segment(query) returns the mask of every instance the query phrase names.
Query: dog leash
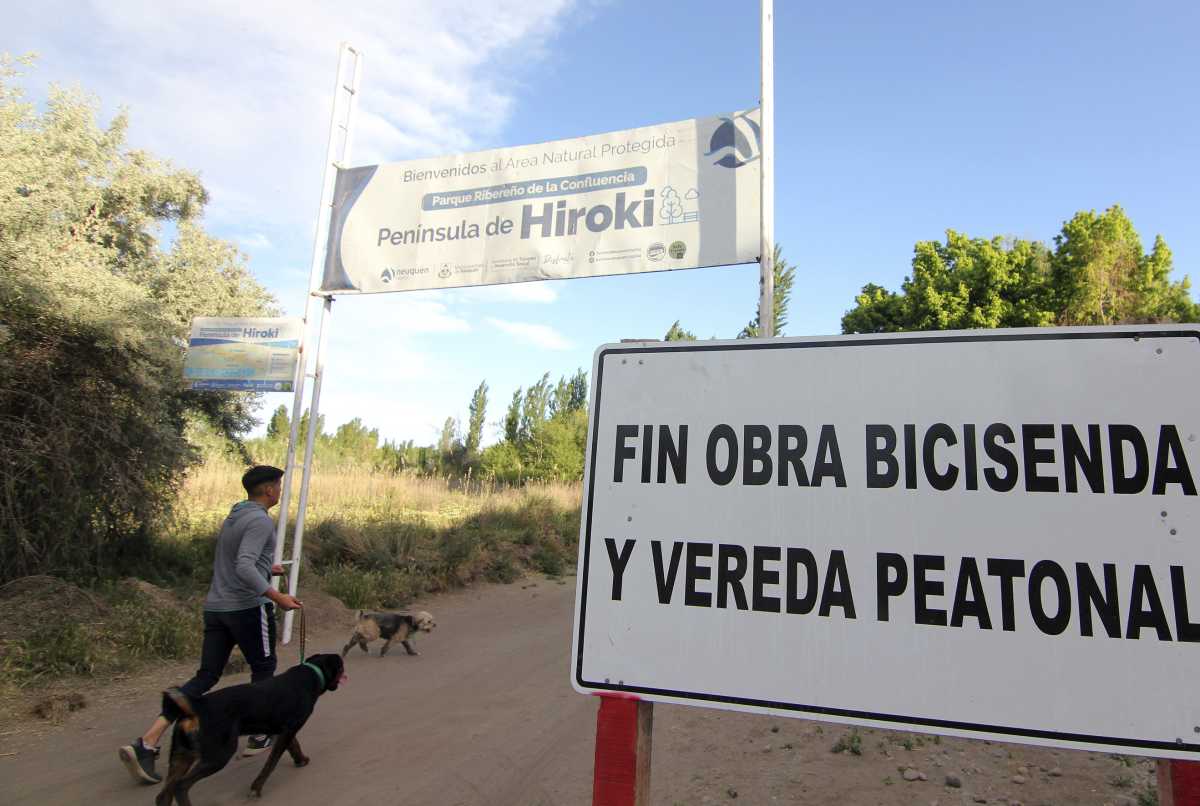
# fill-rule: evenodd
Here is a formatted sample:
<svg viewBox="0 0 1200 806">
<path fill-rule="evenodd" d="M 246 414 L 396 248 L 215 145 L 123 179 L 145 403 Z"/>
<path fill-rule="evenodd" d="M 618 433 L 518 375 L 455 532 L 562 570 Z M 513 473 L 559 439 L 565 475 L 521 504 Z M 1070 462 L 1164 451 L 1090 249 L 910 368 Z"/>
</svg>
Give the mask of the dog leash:
<svg viewBox="0 0 1200 806">
<path fill-rule="evenodd" d="M 299 655 L 300 663 L 304 665 L 306 654 L 306 632 L 304 608 L 302 606 L 299 610 L 300 632 L 300 640 Z"/>
</svg>

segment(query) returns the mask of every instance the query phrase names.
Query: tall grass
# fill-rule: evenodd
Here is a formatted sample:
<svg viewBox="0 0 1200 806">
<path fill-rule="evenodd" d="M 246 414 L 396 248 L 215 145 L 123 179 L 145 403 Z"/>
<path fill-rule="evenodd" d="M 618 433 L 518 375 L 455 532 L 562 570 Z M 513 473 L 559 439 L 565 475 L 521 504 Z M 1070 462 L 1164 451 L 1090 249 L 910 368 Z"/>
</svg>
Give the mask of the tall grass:
<svg viewBox="0 0 1200 806">
<path fill-rule="evenodd" d="M 331 512 L 351 513 L 380 512 L 391 514 L 421 513 L 448 520 L 491 507 L 517 505 L 532 494 L 550 499 L 558 509 L 569 510 L 579 508 L 581 488 L 578 483 L 533 483 L 517 488 L 492 481 L 468 482 L 452 478 L 389 474 L 363 469 L 340 467 L 326 469 L 316 466 L 312 475 L 306 521 Z M 233 503 L 246 497 L 239 482 L 245 466 L 226 460 L 214 458 L 192 470 L 187 478 L 180 503 L 182 511 L 191 514 L 219 513 L 223 517 Z M 294 519 L 298 506 L 300 475 L 298 471 L 292 481 L 289 516 Z"/>
<path fill-rule="evenodd" d="M 554 576 L 573 566 L 579 526 L 580 485 L 547 482 L 514 488 L 502 484 L 388 474 L 346 467 L 316 468 L 313 473 L 307 506 L 302 579 L 317 583 L 352 607 L 399 607 L 425 593 L 459 586 L 480 579 L 508 583 L 530 568 Z M 234 462 L 216 460 L 199 467 L 187 478 L 181 502 L 177 542 L 195 556 L 194 541 L 217 531 L 231 504 L 244 498 L 239 479 L 244 468 Z M 298 473 L 290 497 L 289 519 L 294 525 L 299 495 Z"/>
</svg>

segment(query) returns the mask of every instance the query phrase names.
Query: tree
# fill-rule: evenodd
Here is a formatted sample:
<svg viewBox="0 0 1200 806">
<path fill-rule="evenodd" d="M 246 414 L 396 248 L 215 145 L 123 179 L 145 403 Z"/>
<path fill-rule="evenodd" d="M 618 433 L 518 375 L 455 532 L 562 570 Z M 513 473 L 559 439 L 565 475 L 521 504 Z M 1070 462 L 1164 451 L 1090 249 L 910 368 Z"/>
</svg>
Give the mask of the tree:
<svg viewBox="0 0 1200 806">
<path fill-rule="evenodd" d="M 374 462 L 379 445 L 379 434 L 377 429 L 367 429 L 360 418 L 356 417 L 338 426 L 333 435 L 326 441 L 325 452 L 326 457 L 341 465 L 369 466 Z"/>
<path fill-rule="evenodd" d="M 466 458 L 468 463 L 473 463 L 478 459 L 482 437 L 482 433 L 486 415 L 488 386 L 484 380 L 474 392 L 469 408 L 469 421 L 468 432 L 465 445 Z"/>
<path fill-rule="evenodd" d="M 503 423 L 504 427 L 505 440 L 511 443 L 516 443 L 519 437 L 520 427 L 521 406 L 523 398 L 522 393 L 522 388 L 518 387 L 514 392 Z"/>
<path fill-rule="evenodd" d="M 1131 321 L 1196 321 L 1196 307 L 1189 295 L 1190 281 L 1186 276 L 1179 283 L 1171 283 L 1172 253 L 1161 236 L 1156 236 L 1151 253 L 1145 253 L 1139 236 L 1122 208 L 1114 206 L 1100 214 L 1090 211 L 1077 213 L 1055 238 L 1056 247 L 1052 267 L 1060 324 L 1109 324 Z"/>
<path fill-rule="evenodd" d="M 274 411 L 268 423 L 266 435 L 269 440 L 282 440 L 287 438 L 290 433 L 290 423 L 286 407 L 280 404 Z"/>
<path fill-rule="evenodd" d="M 696 337 L 693 333 L 682 328 L 679 320 L 676 320 L 668 330 L 664 337 L 663 341 L 695 341 Z"/>
<path fill-rule="evenodd" d="M 587 410 L 589 389 L 586 370 L 579 368 L 569 381 L 569 393 L 567 407 L 567 411 L 574 411 Z"/>
<path fill-rule="evenodd" d="M 0 57 L 0 446 L 0 581 L 19 575 L 50 572 L 91 577 L 145 556 L 143 541 L 170 506 L 185 469 L 199 457 L 187 438 L 189 424 L 203 422 L 227 439 L 240 440 L 253 424 L 253 400 L 247 396 L 186 390 L 180 379 L 190 319 L 198 313 L 221 316 L 271 315 L 274 301 L 246 270 L 243 256 L 232 246 L 205 234 L 198 222 L 208 197 L 197 175 L 124 145 L 128 118 L 122 112 L 104 129 L 96 123 L 97 100 L 53 87 L 42 113 L 26 102 L 14 82 L 26 61 Z M 163 243 L 164 224 L 175 237 Z"/>
<path fill-rule="evenodd" d="M 783 335 L 783 331 L 787 324 L 788 308 L 795 275 L 795 267 L 790 265 L 782 256 L 780 246 L 776 244 L 773 250 L 773 273 L 774 283 L 773 306 L 773 334 L 777 337 Z M 757 338 L 760 331 L 760 321 L 759 314 L 757 314 L 738 335 L 737 338 Z"/>
<path fill-rule="evenodd" d="M 447 417 L 442 429 L 438 444 L 438 449 L 442 456 L 448 458 L 452 455 L 458 432 L 458 421 L 453 417 Z"/>
<path fill-rule="evenodd" d="M 532 436 L 534 428 L 546 419 L 549 409 L 551 392 L 549 384 L 549 375 L 547 371 L 537 383 L 531 386 L 526 390 L 521 411 L 520 424 L 518 430 L 518 442 L 525 442 Z"/>
<path fill-rule="evenodd" d="M 1190 300 L 1188 279 L 1170 282 L 1171 254 L 1162 238 L 1157 236 L 1152 253 L 1145 255 L 1135 229 L 1120 207 L 1113 207 L 1098 216 L 1094 211 L 1079 213 L 1064 224 L 1053 252 L 1039 242 L 1008 238 L 975 239 L 948 229 L 945 242 L 925 241 L 915 244 L 911 276 L 905 279 L 898 295 L 872 283 L 865 286 L 842 321 L 843 333 L 853 333 L 1162 321 L 1196 321 L 1198 307 Z"/>
</svg>

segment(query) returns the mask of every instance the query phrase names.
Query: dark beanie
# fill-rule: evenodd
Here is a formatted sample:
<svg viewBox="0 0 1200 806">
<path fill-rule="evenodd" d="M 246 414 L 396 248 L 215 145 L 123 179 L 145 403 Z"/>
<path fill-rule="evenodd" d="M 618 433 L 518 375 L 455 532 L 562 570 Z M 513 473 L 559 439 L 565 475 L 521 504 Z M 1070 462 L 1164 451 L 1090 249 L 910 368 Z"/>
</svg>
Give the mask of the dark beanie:
<svg viewBox="0 0 1200 806">
<path fill-rule="evenodd" d="M 242 477 L 242 485 L 249 494 L 259 485 L 265 482 L 271 482 L 281 478 L 285 474 L 283 470 L 276 467 L 265 465 L 258 465 L 249 469 Z"/>
</svg>

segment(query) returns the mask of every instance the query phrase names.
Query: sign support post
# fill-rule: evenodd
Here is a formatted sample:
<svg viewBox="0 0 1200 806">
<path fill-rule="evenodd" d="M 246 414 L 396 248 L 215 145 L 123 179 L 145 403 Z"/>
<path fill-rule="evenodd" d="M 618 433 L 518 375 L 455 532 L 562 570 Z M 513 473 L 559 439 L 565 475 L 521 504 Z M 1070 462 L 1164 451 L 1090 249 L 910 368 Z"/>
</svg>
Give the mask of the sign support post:
<svg viewBox="0 0 1200 806">
<path fill-rule="evenodd" d="M 343 41 L 339 50 L 333 101 L 331 111 L 321 197 L 316 221 L 308 293 L 306 297 L 304 319 L 306 330 L 311 323 L 320 285 L 328 235 L 329 215 L 333 202 L 337 165 L 348 160 L 361 71 L 361 53 L 349 43 Z M 294 596 L 297 591 L 300 554 L 302 545 L 302 527 L 307 496 L 314 428 L 310 427 L 303 464 L 302 482 L 291 559 L 283 562 L 293 474 L 307 377 L 307 338 L 303 344 L 296 378 L 283 485 L 276 534 L 275 563 L 289 566 L 288 592 Z M 324 316 L 330 307 L 331 298 L 326 298 L 321 317 L 313 377 L 315 386 L 310 414 L 311 427 L 317 423 L 321 359 L 324 334 Z M 290 641 L 293 616 L 290 612 L 285 615 L 282 641 L 285 645 Z M 280 578 L 274 577 L 271 583 L 278 588 Z"/>
<path fill-rule="evenodd" d="M 653 703 L 632 697 L 615 695 L 601 695 L 597 719 L 593 796 L 593 806 L 649 806 L 653 712 Z"/>
<path fill-rule="evenodd" d="M 774 131 L 773 32 L 773 0 L 761 0 L 760 48 L 761 52 L 761 186 L 760 275 L 759 338 L 770 338 L 775 336 L 774 329 L 774 242 L 773 238 L 774 212 Z"/>
<path fill-rule="evenodd" d="M 1158 782 L 1158 806 L 1186 806 L 1190 804 L 1200 803 L 1200 762 L 1196 762 L 1168 759 L 1159 759 L 1157 768 Z"/>
</svg>

